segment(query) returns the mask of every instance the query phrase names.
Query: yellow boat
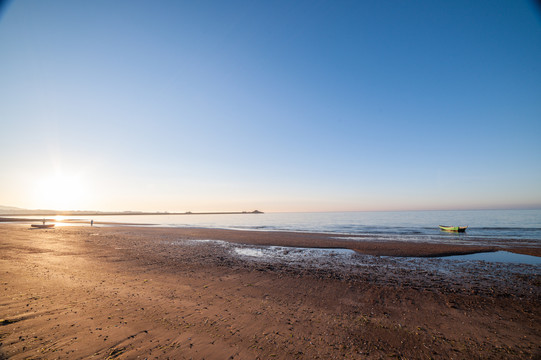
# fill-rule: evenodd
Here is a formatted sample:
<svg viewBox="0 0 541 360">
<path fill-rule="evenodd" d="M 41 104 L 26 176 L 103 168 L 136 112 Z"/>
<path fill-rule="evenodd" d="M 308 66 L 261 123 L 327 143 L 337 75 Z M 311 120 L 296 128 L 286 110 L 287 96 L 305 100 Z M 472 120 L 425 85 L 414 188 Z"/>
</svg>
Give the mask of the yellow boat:
<svg viewBox="0 0 541 360">
<path fill-rule="evenodd" d="M 440 230 L 444 231 L 453 232 L 465 232 L 468 226 L 453 226 L 439 225 Z"/>
</svg>

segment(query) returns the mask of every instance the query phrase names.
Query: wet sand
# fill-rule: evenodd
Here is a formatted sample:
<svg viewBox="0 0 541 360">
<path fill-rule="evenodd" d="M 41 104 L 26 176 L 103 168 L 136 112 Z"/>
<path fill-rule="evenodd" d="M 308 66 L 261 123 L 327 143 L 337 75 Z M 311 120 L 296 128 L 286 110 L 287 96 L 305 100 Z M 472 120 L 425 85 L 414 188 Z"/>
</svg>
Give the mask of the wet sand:
<svg viewBox="0 0 541 360">
<path fill-rule="evenodd" d="M 0 358 L 90 358 L 252 359 L 425 358 L 480 358 L 525 359 L 541 357 L 540 266 L 449 261 L 431 256 L 469 253 L 496 249 L 489 246 L 458 246 L 435 244 L 359 241 L 336 239 L 327 234 L 239 231 L 208 229 L 175 229 L 128 227 L 62 227 L 46 230 L 32 230 L 21 224 L 0 224 Z M 331 253 L 319 256 L 308 255 L 300 250 L 280 247 L 352 248 L 356 253 Z M 266 250 L 270 246 L 279 246 L 281 257 L 249 256 Z M 505 250 L 538 256 L 538 249 L 512 246 Z M 390 257 L 378 255 L 423 256 L 428 258 Z"/>
</svg>

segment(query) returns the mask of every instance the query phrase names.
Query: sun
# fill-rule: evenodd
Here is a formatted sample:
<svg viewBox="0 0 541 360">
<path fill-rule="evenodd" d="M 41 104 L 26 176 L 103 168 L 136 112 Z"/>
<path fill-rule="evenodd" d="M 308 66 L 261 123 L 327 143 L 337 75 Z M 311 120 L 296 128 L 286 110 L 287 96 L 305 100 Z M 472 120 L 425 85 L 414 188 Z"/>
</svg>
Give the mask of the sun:
<svg viewBox="0 0 541 360">
<path fill-rule="evenodd" d="M 38 208 L 42 209 L 61 210 L 78 210 L 84 205 L 86 198 L 86 192 L 85 185 L 80 176 L 57 173 L 38 180 L 35 187 L 34 201 Z"/>
</svg>

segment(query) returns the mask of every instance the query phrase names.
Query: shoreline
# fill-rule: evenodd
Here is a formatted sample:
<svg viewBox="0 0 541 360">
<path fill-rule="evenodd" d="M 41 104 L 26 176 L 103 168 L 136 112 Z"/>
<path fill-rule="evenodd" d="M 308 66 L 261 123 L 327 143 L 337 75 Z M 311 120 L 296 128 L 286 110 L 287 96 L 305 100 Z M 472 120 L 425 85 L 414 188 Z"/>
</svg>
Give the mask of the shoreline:
<svg viewBox="0 0 541 360">
<path fill-rule="evenodd" d="M 166 228 L 69 226 L 48 230 L 32 230 L 21 224 L 0 224 L 0 282 L 2 286 L 0 316 L 0 357 L 19 359 L 30 357 L 76 358 L 87 357 L 210 359 L 317 359 L 402 357 L 407 358 L 534 358 L 541 354 L 541 316 L 540 312 L 541 278 L 539 267 L 447 261 L 437 258 L 402 258 L 360 255 L 291 256 L 292 248 L 283 253 L 289 261 L 239 256 L 237 249 L 254 249 L 268 246 L 307 245 L 324 248 L 331 243 L 338 244 L 326 234 L 252 232 L 208 229 L 170 229 Z"/>
<path fill-rule="evenodd" d="M 197 227 L 167 227 L 150 224 L 108 222 L 94 221 L 94 227 L 97 228 L 104 224 L 106 228 L 112 229 L 133 228 L 145 233 L 168 232 L 197 239 L 220 240 L 243 244 L 266 246 L 280 246 L 314 248 L 340 248 L 353 250 L 361 254 L 378 256 L 415 257 L 442 257 L 490 252 L 494 252 L 502 250 L 518 254 L 541 257 L 541 246 L 533 246 L 529 244 L 519 244 L 509 241 L 499 240 L 497 244 L 486 243 L 482 245 L 444 243 L 423 241 L 378 240 L 367 234 L 351 234 L 308 232 L 281 230 L 255 230 Z M 0 226 L 3 224 L 24 225 L 42 221 L 38 219 L 29 219 L 3 220 L 6 218 L 0 218 Z M 84 224 L 89 224 L 89 221 L 74 219 L 63 220 L 45 219 L 51 223 Z"/>
<path fill-rule="evenodd" d="M 517 254 L 541 257 L 541 242 L 531 239 L 526 239 L 519 241 L 513 238 L 491 238 L 487 236 L 481 237 L 472 236 L 454 240 L 449 240 L 442 238 L 432 239 L 426 235 L 410 235 L 399 240 L 387 239 L 379 235 L 369 234 L 362 234 L 285 230 L 251 229 L 220 228 L 216 227 L 184 227 L 166 226 L 150 223 L 135 223 L 103 221 L 94 220 L 94 226 L 121 227 L 139 227 L 141 231 L 145 229 L 175 231 L 181 235 L 187 234 L 201 238 L 207 237 L 218 240 L 222 239 L 235 242 L 243 241 L 248 244 L 312 247 L 344 248 L 353 250 L 363 254 L 378 256 L 420 257 L 440 257 L 458 255 L 465 255 L 503 250 Z M 69 224 L 73 226 L 90 224 L 90 219 L 63 219 L 45 218 L 46 222 L 58 224 Z M 0 217 L 0 223 L 25 224 L 37 223 L 42 221 L 41 215 L 40 218 L 26 218 Z M 158 212 L 153 215 L 164 215 Z"/>
</svg>

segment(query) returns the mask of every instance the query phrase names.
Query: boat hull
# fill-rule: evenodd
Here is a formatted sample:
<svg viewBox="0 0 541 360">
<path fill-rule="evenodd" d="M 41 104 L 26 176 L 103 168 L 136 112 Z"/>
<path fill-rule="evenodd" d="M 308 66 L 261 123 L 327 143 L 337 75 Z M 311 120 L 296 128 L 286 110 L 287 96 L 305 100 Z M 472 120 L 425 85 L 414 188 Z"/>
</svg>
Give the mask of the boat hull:
<svg viewBox="0 0 541 360">
<path fill-rule="evenodd" d="M 439 225 L 440 230 L 450 232 L 465 232 L 467 228 L 467 226 L 462 226 L 464 227 L 458 226 L 449 226 Z"/>
<path fill-rule="evenodd" d="M 31 227 L 38 228 L 52 228 L 56 225 L 52 224 L 31 224 Z"/>
</svg>

